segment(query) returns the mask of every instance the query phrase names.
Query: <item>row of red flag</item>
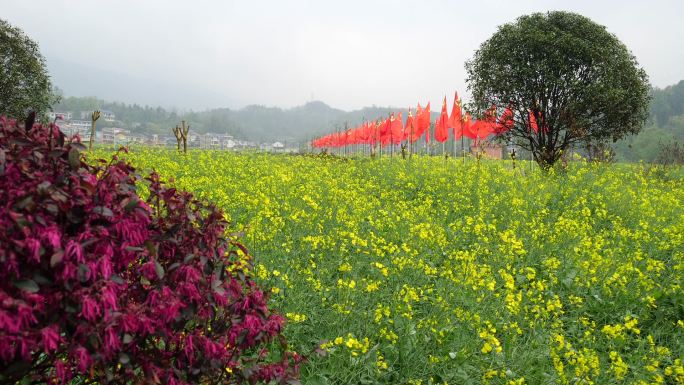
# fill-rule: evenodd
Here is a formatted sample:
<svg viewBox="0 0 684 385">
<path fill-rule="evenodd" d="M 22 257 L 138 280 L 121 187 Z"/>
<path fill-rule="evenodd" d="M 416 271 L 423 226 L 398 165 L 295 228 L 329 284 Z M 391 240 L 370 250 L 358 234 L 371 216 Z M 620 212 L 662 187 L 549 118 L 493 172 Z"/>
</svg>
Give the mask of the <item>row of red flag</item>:
<svg viewBox="0 0 684 385">
<path fill-rule="evenodd" d="M 424 136 L 426 143 L 430 143 L 430 102 L 424 109 L 418 103 L 415 118 L 409 108 L 408 116 L 404 124 L 401 112 L 397 114 L 392 113 L 387 119 L 367 122 L 359 126 L 343 132 L 335 132 L 312 141 L 313 148 L 340 147 L 348 145 L 360 144 L 381 145 L 399 144 L 405 141 L 412 143 Z M 511 107 L 506 108 L 498 119 L 495 106 L 489 109 L 481 120 L 474 120 L 469 113 L 462 113 L 461 101 L 456 92 L 451 113 L 447 114 L 447 101 L 445 96 L 442 106 L 442 110 L 434 125 L 434 140 L 441 143 L 446 142 L 450 135 L 454 140 L 466 137 L 475 140 L 484 139 L 491 135 L 499 135 L 513 128 L 513 111 Z M 534 114 L 529 112 L 529 125 L 534 132 L 538 132 L 538 128 Z"/>
</svg>

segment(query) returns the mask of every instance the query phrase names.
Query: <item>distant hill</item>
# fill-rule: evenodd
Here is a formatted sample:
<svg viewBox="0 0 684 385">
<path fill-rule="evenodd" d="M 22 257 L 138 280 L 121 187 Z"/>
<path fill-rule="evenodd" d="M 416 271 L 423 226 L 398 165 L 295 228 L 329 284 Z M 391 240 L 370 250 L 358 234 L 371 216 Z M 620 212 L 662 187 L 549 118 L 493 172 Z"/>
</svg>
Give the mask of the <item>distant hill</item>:
<svg viewBox="0 0 684 385">
<path fill-rule="evenodd" d="M 684 79 L 678 83 L 662 89 L 654 88 L 651 92 L 652 97 L 649 120 L 643 130 L 637 135 L 631 136 L 616 143 L 614 147 L 619 159 L 625 161 L 653 161 L 659 153 L 661 144 L 677 141 L 684 144 Z"/>
<path fill-rule="evenodd" d="M 205 106 L 245 105 L 242 102 L 210 89 L 199 88 L 193 85 L 162 82 L 138 77 L 129 74 L 106 70 L 63 60 L 52 56 L 47 56 L 46 61 L 53 83 L 63 90 L 67 95 L 78 96 L 84 96 L 95 95 L 106 100 L 133 100 L 154 106 L 165 106 L 169 108 L 176 106 L 182 106 L 186 108 L 198 108 Z"/>
<path fill-rule="evenodd" d="M 404 119 L 407 115 L 407 109 L 373 106 L 349 112 L 333 108 L 320 101 L 314 101 L 301 106 L 288 109 L 258 105 L 250 105 L 240 109 L 219 108 L 198 112 L 190 112 L 182 113 L 156 107 L 110 102 L 93 97 L 63 97 L 61 102 L 52 107 L 54 111 L 61 112 L 72 112 L 77 119 L 84 112 L 88 113 L 96 108 L 115 112 L 117 122 L 103 123 L 103 126 L 120 126 L 139 133 L 171 135 L 171 128 L 183 120 L 189 121 L 192 129 L 199 132 L 228 133 L 240 138 L 261 141 L 283 141 L 298 142 L 307 141 L 316 136 L 358 125 L 365 120 L 384 118 L 391 113 L 402 112 Z"/>
</svg>

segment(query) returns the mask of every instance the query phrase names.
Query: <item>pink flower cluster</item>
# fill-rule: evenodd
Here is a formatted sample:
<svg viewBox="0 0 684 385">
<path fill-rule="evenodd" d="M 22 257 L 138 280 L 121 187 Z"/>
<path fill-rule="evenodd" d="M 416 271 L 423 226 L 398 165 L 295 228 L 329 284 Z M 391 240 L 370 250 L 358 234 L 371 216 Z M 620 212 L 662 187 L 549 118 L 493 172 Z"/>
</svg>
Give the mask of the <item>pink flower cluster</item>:
<svg viewBox="0 0 684 385">
<path fill-rule="evenodd" d="M 26 127 L 0 117 L 0 383 L 11 383 L 22 380 L 68 383 L 75 377 L 105 383 L 156 383 L 171 384 L 284 382 L 296 379 L 301 357 L 286 348 L 281 335 L 284 319 L 268 310 L 264 294 L 247 275 L 229 273 L 242 246 L 224 236 L 227 225 L 221 212 L 183 192 L 164 186 L 155 172 L 145 179 L 150 194 L 144 202 L 137 194 L 136 183 L 142 182 L 130 165 L 115 158 L 110 162 L 101 160 L 92 166 L 82 160 L 83 147 L 77 140 L 67 144 L 56 125 Z"/>
</svg>

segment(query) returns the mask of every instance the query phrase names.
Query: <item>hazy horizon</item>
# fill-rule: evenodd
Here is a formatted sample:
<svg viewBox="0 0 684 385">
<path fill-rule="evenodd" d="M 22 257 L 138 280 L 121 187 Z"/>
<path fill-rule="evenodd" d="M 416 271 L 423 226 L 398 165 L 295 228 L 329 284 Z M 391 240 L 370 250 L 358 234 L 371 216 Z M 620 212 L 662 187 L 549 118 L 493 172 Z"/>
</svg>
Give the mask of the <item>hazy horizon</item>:
<svg viewBox="0 0 684 385">
<path fill-rule="evenodd" d="M 372 105 L 404 108 L 429 101 L 437 105 L 445 95 L 450 99 L 455 89 L 466 95 L 464 63 L 499 26 L 525 14 L 555 10 L 565 10 L 580 13 L 603 25 L 628 47 L 648 74 L 652 85 L 661 88 L 684 79 L 683 52 L 678 32 L 679 18 L 684 12 L 684 3 L 677 1 L 638 2 L 544 1 L 527 0 L 518 2 L 486 1 L 467 3 L 435 0 L 418 3 L 381 1 L 336 3 L 305 1 L 251 3 L 198 1 L 180 4 L 159 1 L 102 3 L 72 0 L 36 1 L 1 0 L 3 12 L 0 16 L 38 42 L 56 86 L 60 87 L 69 96 L 91 96 L 123 102 L 199 110 L 218 107 L 238 108 L 253 104 L 289 108 L 319 99 L 332 107 L 348 111 Z"/>
</svg>

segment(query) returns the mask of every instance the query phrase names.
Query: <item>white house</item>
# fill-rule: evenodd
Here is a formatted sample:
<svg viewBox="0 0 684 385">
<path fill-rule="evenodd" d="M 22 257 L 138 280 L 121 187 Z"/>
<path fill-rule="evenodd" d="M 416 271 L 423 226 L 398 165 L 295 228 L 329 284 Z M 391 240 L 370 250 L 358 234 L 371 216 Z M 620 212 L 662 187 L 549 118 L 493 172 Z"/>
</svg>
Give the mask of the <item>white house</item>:
<svg viewBox="0 0 684 385">
<path fill-rule="evenodd" d="M 115 121 L 116 117 L 114 113 L 114 112 L 107 110 L 101 110 L 100 113 L 101 118 L 105 121 L 111 122 Z"/>
<path fill-rule="evenodd" d="M 53 121 L 58 118 L 59 119 L 64 121 L 68 121 L 72 119 L 72 113 L 70 112 L 66 112 L 50 111 L 52 112 L 48 112 L 47 116 L 49 120 Z"/>
</svg>

